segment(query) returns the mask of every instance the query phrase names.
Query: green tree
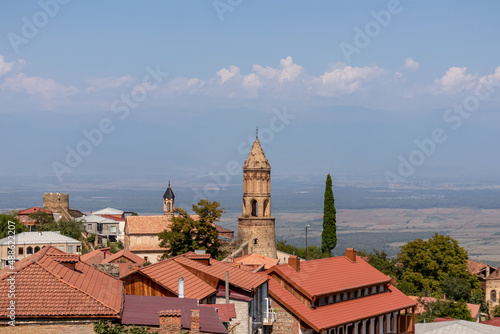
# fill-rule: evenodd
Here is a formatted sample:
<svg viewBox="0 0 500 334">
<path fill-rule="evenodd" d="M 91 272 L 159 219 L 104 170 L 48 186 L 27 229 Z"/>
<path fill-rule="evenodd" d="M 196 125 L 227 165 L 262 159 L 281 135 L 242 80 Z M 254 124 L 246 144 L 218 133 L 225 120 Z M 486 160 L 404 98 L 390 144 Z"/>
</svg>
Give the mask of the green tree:
<svg viewBox="0 0 500 334">
<path fill-rule="evenodd" d="M 83 223 L 75 220 L 63 220 L 55 221 L 53 217 L 42 211 L 30 214 L 29 216 L 38 223 L 36 227 L 38 231 L 60 231 L 60 233 L 64 235 L 72 238 L 78 240 L 82 240 L 82 231 L 84 231 Z"/>
<path fill-rule="evenodd" d="M 333 250 L 336 246 L 337 242 L 336 229 L 336 211 L 334 203 L 334 197 L 332 187 L 332 180 L 330 174 L 327 175 L 326 183 L 324 199 L 324 213 L 323 220 L 322 243 L 322 251 L 332 254 Z"/>
<path fill-rule="evenodd" d="M 204 200 L 200 200 L 198 205 L 193 204 L 192 209 L 198 216 L 197 220 L 193 219 L 183 208 L 175 208 L 174 215 L 170 229 L 159 233 L 160 246 L 169 249 L 161 256 L 164 258 L 171 257 L 195 250 L 206 250 L 213 258 L 217 258 L 220 252 L 219 247 L 218 233 L 214 224 L 215 222 L 219 221 L 221 216 L 224 212 L 224 208 L 219 208 L 221 203 Z"/>
<path fill-rule="evenodd" d="M 385 251 L 380 252 L 377 250 L 373 249 L 374 251 L 369 253 L 363 250 L 357 252 L 358 256 L 363 256 L 367 258 L 367 262 L 374 267 L 386 275 L 393 277 L 397 276 L 396 275 L 396 260 L 388 257 Z"/>
<path fill-rule="evenodd" d="M 17 212 L 15 211 L 10 211 L 12 212 L 4 213 L 0 214 L 0 239 L 3 238 L 7 237 L 9 232 L 9 221 L 14 223 L 14 230 L 16 234 L 28 231 L 29 229 L 24 224 L 20 223 L 18 219 Z"/>
<path fill-rule="evenodd" d="M 277 240 L 277 249 L 284 252 L 294 255 L 304 259 L 306 254 L 305 247 L 298 247 L 293 245 L 289 245 L 286 240 Z M 326 258 L 331 256 L 329 252 L 323 252 L 321 248 L 317 246 L 313 245 L 309 245 L 308 248 L 307 256 L 309 260 L 314 259 Z"/>
<path fill-rule="evenodd" d="M 474 321 L 470 314 L 470 312 L 465 302 L 461 301 L 457 302 L 444 300 L 439 300 L 424 304 L 424 312 L 420 315 L 416 315 L 416 322 L 433 322 L 435 318 L 442 318 L 449 317 L 454 319 L 458 319 L 470 321 Z"/>
<path fill-rule="evenodd" d="M 500 306 L 496 306 L 493 311 L 493 317 L 500 317 Z"/>
<path fill-rule="evenodd" d="M 480 283 L 476 276 L 469 273 L 467 266 L 468 252 L 460 246 L 457 241 L 448 236 L 440 235 L 436 233 L 432 238 L 426 241 L 419 239 L 409 242 L 402 247 L 398 256 L 398 261 L 401 265 L 401 270 L 397 272 L 398 284 L 398 288 L 406 294 L 417 294 L 427 296 L 441 297 L 445 293 L 450 297 L 458 300 L 462 299 L 469 301 L 477 290 L 480 289 Z"/>
</svg>

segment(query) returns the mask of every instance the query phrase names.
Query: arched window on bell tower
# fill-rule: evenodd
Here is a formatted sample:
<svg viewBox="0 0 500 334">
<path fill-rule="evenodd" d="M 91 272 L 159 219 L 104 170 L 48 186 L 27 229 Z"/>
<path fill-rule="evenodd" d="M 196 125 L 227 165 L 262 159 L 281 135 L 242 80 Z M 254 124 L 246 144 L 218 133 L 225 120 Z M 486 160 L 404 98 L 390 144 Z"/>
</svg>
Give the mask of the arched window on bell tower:
<svg viewBox="0 0 500 334">
<path fill-rule="evenodd" d="M 163 196 L 164 204 L 164 215 L 167 216 L 171 217 L 173 216 L 175 196 L 170 186 L 170 181 L 168 187 Z"/>
<path fill-rule="evenodd" d="M 256 217 L 258 216 L 258 202 L 254 199 L 252 199 L 251 204 L 252 209 L 251 216 Z"/>
</svg>

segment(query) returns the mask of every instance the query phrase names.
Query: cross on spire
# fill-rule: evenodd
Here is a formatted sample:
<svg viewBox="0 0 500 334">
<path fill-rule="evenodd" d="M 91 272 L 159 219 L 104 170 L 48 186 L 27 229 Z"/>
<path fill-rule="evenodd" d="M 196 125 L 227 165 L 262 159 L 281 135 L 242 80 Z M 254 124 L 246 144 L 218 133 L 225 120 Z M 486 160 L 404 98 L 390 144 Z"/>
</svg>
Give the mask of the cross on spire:
<svg viewBox="0 0 500 334">
<path fill-rule="evenodd" d="M 256 139 L 258 139 L 258 127 L 256 127 Z"/>
</svg>

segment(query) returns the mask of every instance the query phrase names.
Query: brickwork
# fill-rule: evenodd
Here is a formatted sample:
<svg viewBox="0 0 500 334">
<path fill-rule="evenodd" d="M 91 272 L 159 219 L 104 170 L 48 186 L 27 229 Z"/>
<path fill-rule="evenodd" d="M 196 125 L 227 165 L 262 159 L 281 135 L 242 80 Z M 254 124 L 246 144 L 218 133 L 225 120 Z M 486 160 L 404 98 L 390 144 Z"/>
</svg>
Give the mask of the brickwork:
<svg viewBox="0 0 500 334">
<path fill-rule="evenodd" d="M 159 312 L 159 319 L 160 327 L 159 334 L 176 334 L 180 333 L 182 328 L 181 325 L 181 310 L 166 310 Z"/>
<path fill-rule="evenodd" d="M 280 304 L 273 300 L 273 306 L 276 310 L 276 322 L 270 327 L 272 328 L 271 333 L 276 334 L 296 334 L 300 333 L 299 328 L 299 320 L 284 308 Z"/>
<path fill-rule="evenodd" d="M 235 328 L 234 334 L 246 334 L 250 333 L 250 329 L 252 325 L 252 321 L 249 315 L 249 302 L 242 301 L 233 299 L 230 299 L 230 303 L 235 304 L 236 318 L 230 322 L 230 326 L 240 322 Z M 216 297 L 216 304 L 225 304 L 225 298 L 221 297 Z"/>
</svg>

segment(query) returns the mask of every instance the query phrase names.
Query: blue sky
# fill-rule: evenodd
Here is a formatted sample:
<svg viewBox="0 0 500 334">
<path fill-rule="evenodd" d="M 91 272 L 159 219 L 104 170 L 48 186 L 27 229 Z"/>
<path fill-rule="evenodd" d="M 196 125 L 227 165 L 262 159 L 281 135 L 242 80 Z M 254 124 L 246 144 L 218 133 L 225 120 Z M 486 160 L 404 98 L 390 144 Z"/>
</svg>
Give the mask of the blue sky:
<svg viewBox="0 0 500 334">
<path fill-rule="evenodd" d="M 427 1 L 211 1 L 3 1 L 0 5 L 0 134 L 2 156 L 20 163 L 2 163 L 0 176 L 35 177 L 54 187 L 118 176 L 117 184 L 125 185 L 130 180 L 154 180 L 166 178 L 194 179 L 225 170 L 228 162 L 246 159 L 239 148 L 254 132 L 257 125 L 264 131 L 266 150 L 276 175 L 286 177 L 308 174 L 355 174 L 379 178 L 390 183 L 411 182 L 415 177 L 429 175 L 496 175 L 500 158 L 497 152 L 500 96 L 497 84 L 500 80 L 499 3 L 494 1 L 443 1 L 431 3 Z M 452 106 L 468 104 L 472 112 L 454 112 Z M 68 160 L 68 147 L 80 154 L 80 159 Z M 93 144 L 85 133 L 96 133 Z M 25 163 L 27 151 L 35 163 Z"/>
</svg>

